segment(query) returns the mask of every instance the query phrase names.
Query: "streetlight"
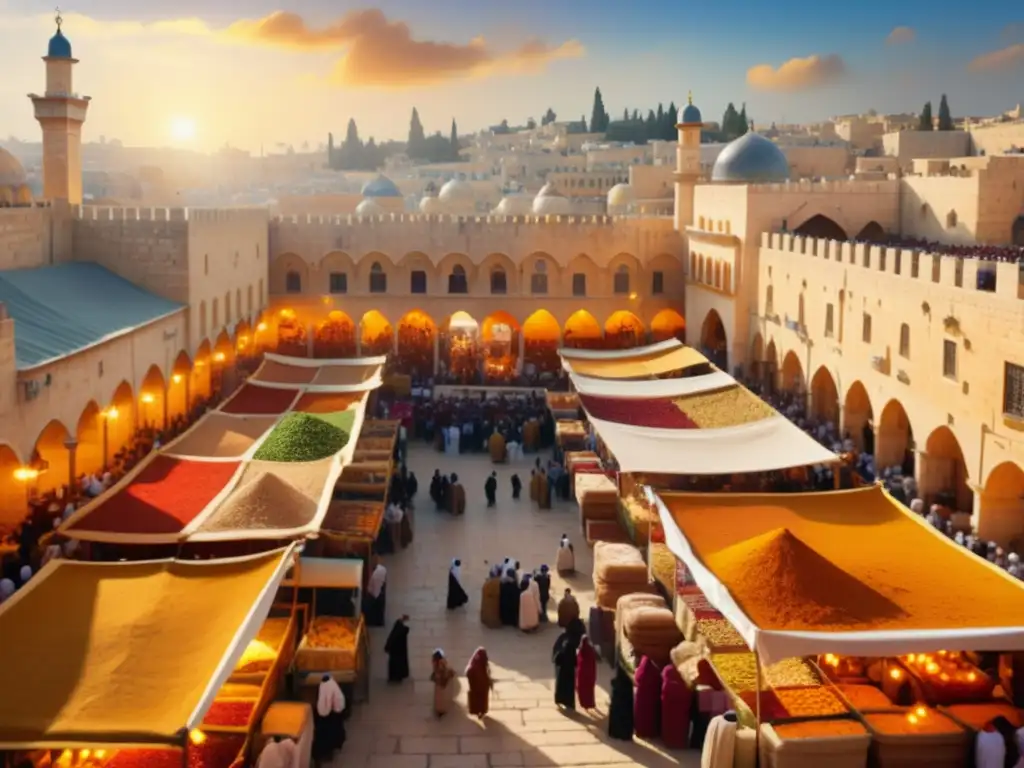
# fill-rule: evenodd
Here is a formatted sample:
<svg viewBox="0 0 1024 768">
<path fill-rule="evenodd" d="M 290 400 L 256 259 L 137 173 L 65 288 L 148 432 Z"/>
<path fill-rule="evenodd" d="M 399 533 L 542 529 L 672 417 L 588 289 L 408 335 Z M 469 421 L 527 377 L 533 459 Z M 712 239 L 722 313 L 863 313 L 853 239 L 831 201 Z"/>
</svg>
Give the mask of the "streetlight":
<svg viewBox="0 0 1024 768">
<path fill-rule="evenodd" d="M 117 420 L 119 416 L 119 411 L 115 406 L 111 406 L 100 414 L 103 420 L 102 439 L 103 465 L 104 471 L 107 471 L 109 462 L 108 456 L 109 452 L 109 423 Z"/>
<path fill-rule="evenodd" d="M 149 427 L 150 406 L 155 402 L 155 398 L 153 394 L 147 392 L 140 395 L 140 400 L 143 405 L 143 423 Z"/>
</svg>

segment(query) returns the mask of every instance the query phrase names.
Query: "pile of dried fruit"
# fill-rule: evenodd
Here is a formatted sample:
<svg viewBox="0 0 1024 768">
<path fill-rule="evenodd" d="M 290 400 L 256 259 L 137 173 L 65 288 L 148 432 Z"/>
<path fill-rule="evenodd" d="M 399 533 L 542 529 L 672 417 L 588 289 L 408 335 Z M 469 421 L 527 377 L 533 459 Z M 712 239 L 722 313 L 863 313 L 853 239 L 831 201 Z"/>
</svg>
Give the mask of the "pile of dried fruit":
<svg viewBox="0 0 1024 768">
<path fill-rule="evenodd" d="M 286 415 L 264 441 L 253 457 L 257 460 L 284 462 L 297 462 L 314 461 L 332 456 L 341 450 L 348 443 L 349 433 L 314 415 L 294 412 Z"/>
<path fill-rule="evenodd" d="M 700 429 L 710 429 L 732 427 L 763 420 L 775 414 L 774 409 L 744 387 L 738 385 L 710 392 L 702 392 L 674 399 L 674 405 L 679 409 Z"/>
<path fill-rule="evenodd" d="M 776 733 L 783 739 L 815 738 L 845 736 L 861 736 L 867 733 L 866 729 L 860 723 L 853 720 L 838 719 L 840 720 L 823 720 L 777 725 L 773 726 Z"/>
<path fill-rule="evenodd" d="M 806 717 L 832 715 L 844 713 L 848 711 L 845 706 L 833 693 L 823 686 L 796 688 L 776 688 L 775 693 L 779 700 L 792 717 Z"/>
<path fill-rule="evenodd" d="M 355 645 L 358 625 L 357 619 L 330 617 L 325 616 L 314 619 L 305 638 L 305 646 L 312 649 L 354 649 Z"/>
<path fill-rule="evenodd" d="M 742 637 L 728 621 L 723 619 L 697 619 L 697 631 L 704 639 L 712 650 L 730 648 L 742 648 L 747 646 Z"/>
</svg>

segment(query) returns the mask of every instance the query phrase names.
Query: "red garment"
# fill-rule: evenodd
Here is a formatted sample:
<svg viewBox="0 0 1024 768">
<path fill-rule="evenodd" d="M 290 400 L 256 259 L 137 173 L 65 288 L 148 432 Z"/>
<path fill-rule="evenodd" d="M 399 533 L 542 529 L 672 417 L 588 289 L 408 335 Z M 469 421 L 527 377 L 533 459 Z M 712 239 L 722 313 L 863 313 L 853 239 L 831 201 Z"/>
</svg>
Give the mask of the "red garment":
<svg viewBox="0 0 1024 768">
<path fill-rule="evenodd" d="M 661 674 L 657 665 L 644 655 L 637 669 L 635 676 L 634 715 L 634 731 L 636 736 L 646 739 L 657 738 L 661 732 L 660 704 L 661 696 Z"/>
<path fill-rule="evenodd" d="M 584 635 L 577 652 L 577 659 L 575 675 L 577 698 L 580 706 L 586 710 L 596 709 L 595 693 L 596 681 L 596 653 L 588 638 Z"/>
<path fill-rule="evenodd" d="M 662 671 L 661 696 L 661 738 L 665 746 L 671 749 L 684 749 L 688 747 L 693 694 L 687 687 L 675 666 L 669 663 Z"/>
</svg>

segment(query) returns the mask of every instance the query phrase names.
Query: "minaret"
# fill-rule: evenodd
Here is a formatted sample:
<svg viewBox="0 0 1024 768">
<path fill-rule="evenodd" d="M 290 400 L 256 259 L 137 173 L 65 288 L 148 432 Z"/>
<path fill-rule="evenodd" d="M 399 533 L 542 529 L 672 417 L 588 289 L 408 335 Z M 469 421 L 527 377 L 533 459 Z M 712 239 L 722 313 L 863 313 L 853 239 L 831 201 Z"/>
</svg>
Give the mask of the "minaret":
<svg viewBox="0 0 1024 768">
<path fill-rule="evenodd" d="M 46 95 L 28 94 L 34 105 L 35 116 L 41 126 L 43 134 L 43 195 L 48 201 L 65 200 L 71 204 L 80 204 L 82 200 L 81 132 L 89 104 L 89 97 L 78 96 L 73 89 L 72 70 L 77 61 L 73 58 L 71 44 L 61 31 L 62 19 L 58 8 L 56 16 L 57 31 L 49 41 L 48 54 L 42 59 L 46 64 Z"/>
<path fill-rule="evenodd" d="M 674 224 L 677 231 L 682 232 L 693 223 L 695 187 L 699 179 L 701 164 L 700 146 L 701 142 L 702 117 L 700 111 L 693 103 L 692 92 L 689 92 L 687 106 L 679 111 L 676 127 L 678 132 L 677 163 L 675 178 L 675 203 Z"/>
</svg>

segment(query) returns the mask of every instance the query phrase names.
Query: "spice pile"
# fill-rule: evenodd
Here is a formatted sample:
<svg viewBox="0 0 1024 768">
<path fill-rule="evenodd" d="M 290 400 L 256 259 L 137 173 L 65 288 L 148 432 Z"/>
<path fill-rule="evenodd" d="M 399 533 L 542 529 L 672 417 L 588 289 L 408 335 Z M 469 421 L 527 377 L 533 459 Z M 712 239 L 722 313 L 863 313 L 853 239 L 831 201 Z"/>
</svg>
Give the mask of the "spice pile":
<svg viewBox="0 0 1024 768">
<path fill-rule="evenodd" d="M 275 474 L 261 474 L 254 480 L 234 490 L 200 528 L 204 531 L 267 530 L 293 530 L 309 525 L 316 515 L 319 500 L 309 497 Z"/>
<path fill-rule="evenodd" d="M 664 543 L 652 543 L 648 550 L 648 556 L 651 562 L 652 575 L 664 588 L 670 594 L 675 591 L 676 559 L 670 549 Z"/>
<path fill-rule="evenodd" d="M 899 607 L 816 552 L 785 528 L 780 528 L 740 542 L 710 555 L 706 563 L 729 590 L 743 611 L 758 625 L 767 629 L 812 630 L 854 628 L 872 621 L 897 618 L 903 614 Z"/>
<path fill-rule="evenodd" d="M 275 418 L 271 416 L 237 417 L 213 412 L 207 414 L 191 429 L 169 447 L 168 454 L 179 456 L 213 458 L 230 458 L 239 457 L 246 453 L 261 436 L 275 424 Z"/>
<path fill-rule="evenodd" d="M 962 733 L 962 728 L 949 718 L 942 714 L 926 707 L 917 707 L 906 712 L 882 713 L 873 713 L 864 715 L 865 720 L 871 729 L 882 735 L 944 735 Z"/>
<path fill-rule="evenodd" d="M 272 361 L 266 359 L 252 377 L 253 380 L 273 383 L 294 384 L 310 384 L 318 373 L 318 368 L 285 364 Z"/>
<path fill-rule="evenodd" d="M 334 455 L 344 448 L 349 439 L 349 433 L 317 416 L 301 413 L 289 413 L 268 436 L 254 455 L 254 459 L 281 462 L 295 462 L 314 461 Z"/>
<path fill-rule="evenodd" d="M 776 725 L 772 727 L 781 739 L 816 738 L 846 736 L 861 736 L 866 735 L 867 731 L 859 722 L 853 720 L 838 719 L 834 720 L 824 720 Z"/>
<path fill-rule="evenodd" d="M 203 720 L 203 726 L 239 727 L 239 728 L 247 726 L 255 709 L 256 700 L 232 701 L 215 700 Z"/>
<path fill-rule="evenodd" d="M 721 618 L 701 618 L 697 617 L 697 632 L 704 640 L 707 645 L 713 652 L 736 651 L 746 651 L 745 641 L 728 620 Z"/>
<path fill-rule="evenodd" d="M 305 643 L 307 647 L 314 649 L 328 648 L 333 649 L 341 649 L 354 647 L 359 623 L 354 619 L 331 617 L 318 617 L 313 620 L 305 637 Z"/>
<path fill-rule="evenodd" d="M 580 395 L 581 403 L 591 417 L 606 421 L 640 427 L 675 429 L 692 429 L 698 426 L 668 398 L 632 399 L 613 398 L 589 395 Z"/>
<path fill-rule="evenodd" d="M 246 738 L 244 734 L 203 734 L 202 743 L 189 743 L 187 757 L 188 768 L 229 768 L 244 746 Z M 182 768 L 182 758 L 180 750 L 174 749 L 128 749 L 118 751 L 104 768 Z"/>
<path fill-rule="evenodd" d="M 702 429 L 713 429 L 733 427 L 760 421 L 775 415 L 773 408 L 744 387 L 737 385 L 723 389 L 707 392 L 701 392 L 677 398 L 673 401 L 675 406 L 682 411 L 695 426 Z"/>
<path fill-rule="evenodd" d="M 833 693 L 823 686 L 813 686 L 794 688 L 776 688 L 774 692 L 783 706 L 792 717 L 805 717 L 826 716 L 844 713 L 848 711 L 846 707 Z"/>
<path fill-rule="evenodd" d="M 711 662 L 723 683 L 736 693 L 757 690 L 757 670 L 755 654 L 748 652 L 742 653 L 712 653 Z M 803 659 L 789 659 L 766 667 L 762 666 L 762 688 L 768 687 L 775 688 L 820 686 L 820 678 Z"/>
<path fill-rule="evenodd" d="M 379 532 L 384 512 L 384 505 L 379 502 L 345 500 L 331 502 L 322 524 L 322 530 L 370 538 L 375 538 Z"/>
<path fill-rule="evenodd" d="M 860 711 L 874 709 L 887 709 L 893 707 L 893 702 L 879 689 L 871 685 L 838 685 L 840 691 L 854 708 Z"/>
<path fill-rule="evenodd" d="M 223 413 L 237 414 L 268 415 L 279 415 L 288 410 L 298 394 L 297 390 L 263 387 L 252 384 L 245 384 L 226 402 L 219 408 Z"/>
</svg>

